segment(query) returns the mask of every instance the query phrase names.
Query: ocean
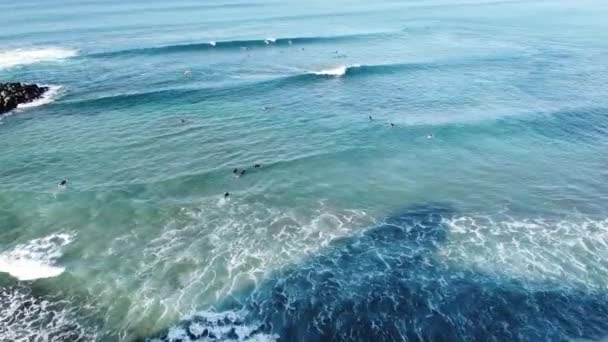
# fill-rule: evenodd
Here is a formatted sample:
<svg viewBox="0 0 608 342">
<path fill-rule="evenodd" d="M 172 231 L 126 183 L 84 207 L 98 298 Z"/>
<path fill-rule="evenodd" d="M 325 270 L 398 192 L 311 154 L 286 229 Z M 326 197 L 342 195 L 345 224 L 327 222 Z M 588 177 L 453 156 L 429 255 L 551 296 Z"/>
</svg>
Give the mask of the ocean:
<svg viewBox="0 0 608 342">
<path fill-rule="evenodd" d="M 51 86 L 45 97 L 0 117 L 0 341 L 606 341 L 608 333 L 608 2 L 599 0 L 336 0 L 332 1 L 216 0 L 142 1 L 0 0 L 0 80 Z"/>
</svg>

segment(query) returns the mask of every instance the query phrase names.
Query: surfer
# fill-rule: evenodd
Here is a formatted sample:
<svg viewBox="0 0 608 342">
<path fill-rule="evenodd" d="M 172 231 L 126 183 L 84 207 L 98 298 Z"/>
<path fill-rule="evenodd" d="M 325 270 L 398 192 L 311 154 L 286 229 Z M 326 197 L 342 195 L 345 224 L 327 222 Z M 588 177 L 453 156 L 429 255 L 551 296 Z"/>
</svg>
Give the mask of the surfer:
<svg viewBox="0 0 608 342">
<path fill-rule="evenodd" d="M 238 168 L 234 168 L 236 169 L 233 169 L 233 174 L 237 174 L 238 172 Z"/>
<path fill-rule="evenodd" d="M 227 191 L 224 195 L 224 198 L 228 198 L 230 195 L 229 191 L 228 193 Z"/>
<path fill-rule="evenodd" d="M 61 186 L 66 186 L 68 181 L 67 179 L 63 179 L 59 184 Z"/>
<path fill-rule="evenodd" d="M 240 173 L 240 176 L 244 176 L 247 171 L 247 169 L 243 169 Z"/>
<path fill-rule="evenodd" d="M 372 121 L 373 119 L 372 115 L 369 115 L 369 121 Z"/>
<path fill-rule="evenodd" d="M 258 168 L 262 166 L 260 164 L 256 164 L 255 163 L 254 168 Z"/>
<path fill-rule="evenodd" d="M 390 125 L 390 127 L 394 127 L 395 125 L 395 124 L 391 122 Z"/>
</svg>

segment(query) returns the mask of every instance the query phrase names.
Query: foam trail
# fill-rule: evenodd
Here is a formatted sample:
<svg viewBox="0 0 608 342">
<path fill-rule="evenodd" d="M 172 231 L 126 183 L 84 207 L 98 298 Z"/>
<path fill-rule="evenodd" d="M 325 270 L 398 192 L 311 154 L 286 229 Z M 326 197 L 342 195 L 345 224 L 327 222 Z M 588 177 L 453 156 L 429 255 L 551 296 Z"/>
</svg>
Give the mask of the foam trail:
<svg viewBox="0 0 608 342">
<path fill-rule="evenodd" d="M 41 97 L 31 102 L 19 104 L 17 108 L 20 109 L 35 107 L 47 104 L 54 102 L 62 87 L 57 85 L 41 85 L 49 88 Z"/>
<path fill-rule="evenodd" d="M 12 250 L 4 252 L 0 254 L 0 272 L 8 273 L 12 276 L 23 281 L 54 277 L 63 273 L 64 268 L 56 265 L 56 260 L 62 256 L 61 249 L 68 244 L 73 241 L 73 235 L 69 234 L 53 234 L 46 237 L 32 240 L 26 243 L 15 246 Z"/>
<path fill-rule="evenodd" d="M 79 55 L 77 50 L 58 47 L 48 47 L 46 48 L 16 49 L 14 50 L 0 51 L 0 70 L 14 67 L 22 65 L 27 65 L 39 62 L 61 60 Z"/>
</svg>

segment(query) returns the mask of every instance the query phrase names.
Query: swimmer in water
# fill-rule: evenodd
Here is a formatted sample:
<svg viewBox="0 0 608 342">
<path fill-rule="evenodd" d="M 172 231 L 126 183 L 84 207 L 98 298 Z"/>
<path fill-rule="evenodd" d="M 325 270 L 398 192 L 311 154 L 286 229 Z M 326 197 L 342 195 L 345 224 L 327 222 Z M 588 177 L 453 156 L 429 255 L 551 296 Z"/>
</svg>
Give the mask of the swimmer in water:
<svg viewBox="0 0 608 342">
<path fill-rule="evenodd" d="M 228 198 L 230 195 L 229 191 L 228 193 L 227 191 L 224 195 L 224 198 Z"/>
<path fill-rule="evenodd" d="M 248 170 L 244 169 L 240 172 L 240 176 L 244 176 L 247 171 Z"/>
<path fill-rule="evenodd" d="M 254 168 L 258 168 L 262 166 L 260 164 L 256 164 L 255 163 Z"/>
<path fill-rule="evenodd" d="M 426 138 L 429 139 L 433 139 L 434 135 L 431 133 L 429 134 L 428 134 Z"/>
<path fill-rule="evenodd" d="M 234 168 L 236 169 L 233 169 L 233 174 L 237 174 L 238 172 L 238 168 Z"/>
<path fill-rule="evenodd" d="M 395 125 L 395 124 L 391 122 L 390 125 L 390 127 L 394 127 Z"/>
<path fill-rule="evenodd" d="M 369 115 L 369 121 L 372 121 L 373 119 L 372 115 Z"/>
<path fill-rule="evenodd" d="M 183 124 L 187 123 L 186 122 L 186 120 L 184 119 L 180 119 L 180 122 Z"/>
<path fill-rule="evenodd" d="M 267 106 L 263 106 L 263 110 L 267 110 L 270 108 Z"/>
<path fill-rule="evenodd" d="M 66 186 L 68 181 L 67 179 L 63 179 L 59 184 L 61 186 Z"/>
</svg>

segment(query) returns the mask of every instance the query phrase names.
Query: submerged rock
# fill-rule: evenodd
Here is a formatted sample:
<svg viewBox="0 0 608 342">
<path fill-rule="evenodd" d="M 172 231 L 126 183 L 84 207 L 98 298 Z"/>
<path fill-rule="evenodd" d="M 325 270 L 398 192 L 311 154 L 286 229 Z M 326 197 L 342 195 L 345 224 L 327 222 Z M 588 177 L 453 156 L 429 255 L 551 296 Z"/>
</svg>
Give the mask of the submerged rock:
<svg viewBox="0 0 608 342">
<path fill-rule="evenodd" d="M 35 84 L 13 83 L 0 83 L 0 115 L 16 108 L 19 104 L 31 102 L 41 97 L 50 88 L 43 86 L 39 86 Z"/>
</svg>

